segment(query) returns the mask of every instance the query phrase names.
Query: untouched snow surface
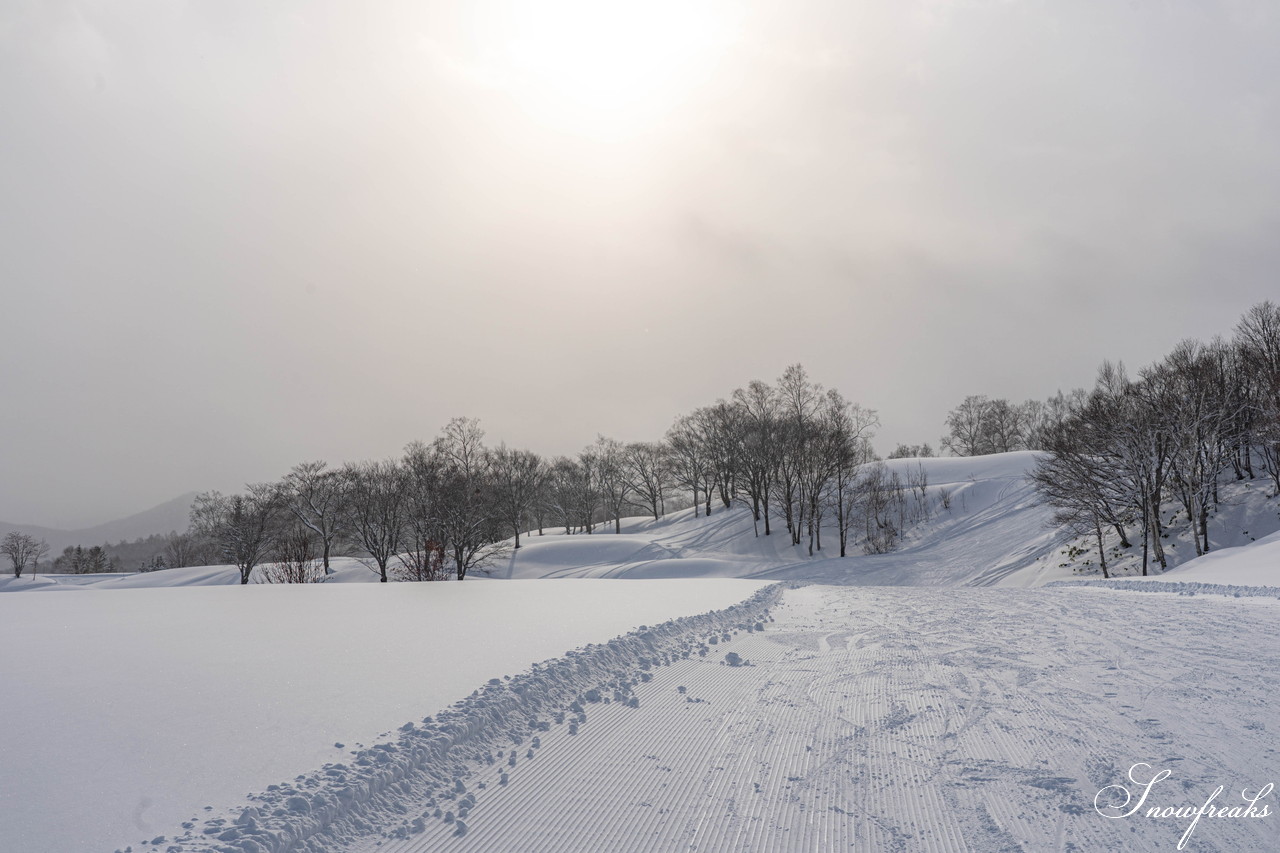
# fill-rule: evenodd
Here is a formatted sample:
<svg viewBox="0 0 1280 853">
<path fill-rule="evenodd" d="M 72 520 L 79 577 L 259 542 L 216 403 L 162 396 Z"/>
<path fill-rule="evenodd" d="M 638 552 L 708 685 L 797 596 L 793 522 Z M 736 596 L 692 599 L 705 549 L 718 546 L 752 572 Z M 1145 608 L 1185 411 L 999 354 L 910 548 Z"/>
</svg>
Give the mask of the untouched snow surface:
<svg viewBox="0 0 1280 853">
<path fill-rule="evenodd" d="M 637 626 L 727 606 L 750 596 L 761 584 L 748 581 L 648 582 L 550 582 L 225 587 L 82 592 L 63 595 L 0 595 L 0 805 L 0 851 L 35 853 L 109 851 L 175 832 L 209 805 L 225 808 L 245 795 L 348 755 L 348 749 L 460 699 L 491 678 L 501 678 L 588 642 L 601 642 Z"/>
</svg>

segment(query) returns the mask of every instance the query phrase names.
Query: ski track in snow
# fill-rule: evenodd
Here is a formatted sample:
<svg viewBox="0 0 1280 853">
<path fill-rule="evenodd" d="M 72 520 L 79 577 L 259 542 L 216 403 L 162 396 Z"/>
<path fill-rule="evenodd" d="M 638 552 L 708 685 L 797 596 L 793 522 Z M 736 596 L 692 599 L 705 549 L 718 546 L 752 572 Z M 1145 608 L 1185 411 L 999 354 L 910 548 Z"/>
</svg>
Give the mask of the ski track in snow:
<svg viewBox="0 0 1280 853">
<path fill-rule="evenodd" d="M 1069 590 L 936 590 L 807 586 L 788 590 L 764 632 L 736 632 L 731 642 L 703 643 L 708 653 L 633 672 L 613 701 L 580 702 L 586 720 L 571 733 L 575 710 L 540 708 L 536 715 L 545 725 L 509 736 L 493 765 L 474 760 L 448 784 L 396 793 L 381 807 L 382 824 L 328 847 L 320 835 L 304 849 L 391 853 L 450 851 L 866 851 L 1045 851 L 1174 850 L 1189 820 L 1144 817 L 1107 821 L 1093 810 L 1094 795 L 1141 761 L 1174 774 L 1151 792 L 1152 805 L 1199 806 L 1218 784 L 1227 786 L 1222 801 L 1276 779 L 1279 712 L 1273 701 L 1280 681 L 1280 606 L 1267 600 L 1088 594 Z M 1269 819 L 1202 820 L 1186 849 L 1206 851 L 1280 850 L 1280 816 Z M 469 805 L 464 832 L 435 814 L 458 816 L 460 804 Z M 748 662 L 741 667 L 721 664 L 730 650 Z M 240 846 L 184 847 L 241 852 Z"/>
</svg>

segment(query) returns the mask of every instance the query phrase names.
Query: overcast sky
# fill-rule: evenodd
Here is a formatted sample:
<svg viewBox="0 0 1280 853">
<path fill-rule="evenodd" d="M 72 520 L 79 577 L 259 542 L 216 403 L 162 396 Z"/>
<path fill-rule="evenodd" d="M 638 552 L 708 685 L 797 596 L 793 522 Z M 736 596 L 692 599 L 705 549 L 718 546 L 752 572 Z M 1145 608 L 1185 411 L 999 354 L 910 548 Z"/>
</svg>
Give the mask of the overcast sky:
<svg viewBox="0 0 1280 853">
<path fill-rule="evenodd" d="M 474 2 L 6 2 L 0 21 L 0 520 L 62 526 L 89 524 L 135 512 L 184 492 L 277 478 L 299 460 L 389 457 L 459 415 L 479 417 L 491 438 L 549 453 L 573 453 L 602 433 L 624 440 L 659 438 L 675 416 L 800 360 L 818 381 L 881 413 L 880 452 L 899 442 L 938 441 L 946 411 L 968 393 L 1023 399 L 1090 383 L 1103 357 L 1142 366 L 1185 337 L 1227 333 L 1251 303 L 1280 297 L 1280 5 L 1268 0 L 859 1 L 521 0 Z"/>
</svg>

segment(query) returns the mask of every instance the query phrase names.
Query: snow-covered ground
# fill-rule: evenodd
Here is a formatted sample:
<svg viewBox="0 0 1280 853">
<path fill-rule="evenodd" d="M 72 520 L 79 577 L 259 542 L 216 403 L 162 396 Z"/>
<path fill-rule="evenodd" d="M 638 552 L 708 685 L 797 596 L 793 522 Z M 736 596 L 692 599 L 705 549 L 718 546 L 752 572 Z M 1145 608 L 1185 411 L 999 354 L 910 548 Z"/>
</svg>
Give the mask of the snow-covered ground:
<svg viewBox="0 0 1280 853">
<path fill-rule="evenodd" d="M 458 812 L 461 794 L 446 798 L 439 783 L 402 798 L 409 837 L 388 842 L 379 836 L 345 848 L 363 853 L 425 853 L 437 851 L 832 851 L 1173 851 L 1191 819 L 1134 817 L 1108 820 L 1094 810 L 1094 797 L 1105 787 L 1125 783 L 1130 768 L 1141 762 L 1173 774 L 1152 788 L 1147 806 L 1200 807 L 1219 784 L 1226 787 L 1216 804 L 1247 807 L 1239 794 L 1276 780 L 1280 645 L 1268 641 L 1280 627 L 1280 608 L 1273 602 L 1084 593 L 1074 591 L 869 589 L 811 586 L 787 592 L 766 630 L 712 646 L 710 655 L 675 661 L 632 689 L 638 704 L 585 705 L 586 722 L 571 736 L 567 721 L 507 749 L 517 760 L 482 767 L 463 783 L 472 796 L 463 837 L 435 811 Z M 1206 818 L 1193 834 L 1192 850 L 1273 851 L 1280 848 L 1280 820 L 1271 794 L 1272 818 Z M 748 664 L 724 666 L 730 651 Z M 410 821 L 428 815 L 418 832 Z"/>
<path fill-rule="evenodd" d="M 514 674 L 584 643 L 601 642 L 640 625 L 725 607 L 751 595 L 761 583 L 732 580 L 684 582 L 548 582 L 210 587 L 0 595 L 0 834 L 0 852 L 45 853 L 109 851 L 180 830 L 180 824 L 204 815 L 203 806 L 231 806 L 251 792 L 347 756 L 348 749 L 464 697 L 487 680 Z"/>
<path fill-rule="evenodd" d="M 1137 595 L 1108 588 L 1040 585 L 1096 575 L 1049 522 L 1025 476 L 1036 455 L 896 461 L 889 464 L 905 477 L 924 471 L 928 484 L 894 553 L 838 558 L 833 530 L 813 557 L 778 528 L 766 538 L 741 506 L 698 519 L 690 509 L 585 535 L 535 534 L 488 578 L 463 583 L 370 585 L 374 575 L 354 560 L 339 560 L 334 582 L 316 587 L 239 586 L 234 568 L 208 567 L 136 575 L 3 580 L 0 590 L 68 593 L 0 596 L 0 713 L 19 723 L 0 730 L 0 851 L 176 850 L 180 853 L 294 851 L 577 850 L 1173 850 L 1189 820 L 1135 817 L 1111 821 L 1096 812 L 1092 796 L 1142 762 L 1173 774 L 1150 794 L 1159 806 L 1198 806 L 1220 784 L 1229 803 L 1277 777 L 1280 757 L 1267 737 L 1280 726 L 1271 697 L 1280 693 L 1280 602 L 1273 593 L 1280 554 L 1276 501 L 1251 484 L 1227 484 L 1212 530 L 1213 553 L 1195 561 L 1177 525 L 1170 531 L 1172 569 L 1145 588 L 1189 592 L 1224 583 L 1252 585 L 1247 596 Z M 1268 819 L 1205 819 L 1187 850 L 1280 850 L 1280 815 Z M 656 626 L 534 667 L 572 647 L 602 641 L 643 624 Z M 1131 551 L 1114 557 L 1121 572 L 1134 570 Z M 721 665 L 730 651 L 749 665 Z"/>
</svg>

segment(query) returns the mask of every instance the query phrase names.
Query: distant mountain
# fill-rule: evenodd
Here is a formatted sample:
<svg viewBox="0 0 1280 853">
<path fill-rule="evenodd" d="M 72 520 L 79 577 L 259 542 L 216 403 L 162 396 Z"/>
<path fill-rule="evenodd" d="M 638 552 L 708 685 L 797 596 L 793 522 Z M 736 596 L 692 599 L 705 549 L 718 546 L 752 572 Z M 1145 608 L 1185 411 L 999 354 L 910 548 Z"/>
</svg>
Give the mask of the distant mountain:
<svg viewBox="0 0 1280 853">
<path fill-rule="evenodd" d="M 166 534 L 172 531 L 184 531 L 188 528 L 190 507 L 197 493 L 191 492 L 179 496 L 145 511 L 113 521 L 91 527 L 69 530 L 41 527 L 30 525 L 15 525 L 0 521 L 0 537 L 15 530 L 27 533 L 39 539 L 44 539 L 50 545 L 50 558 L 57 556 L 67 545 L 80 545 L 87 546 L 124 541 L 131 541 L 157 534 Z"/>
</svg>

